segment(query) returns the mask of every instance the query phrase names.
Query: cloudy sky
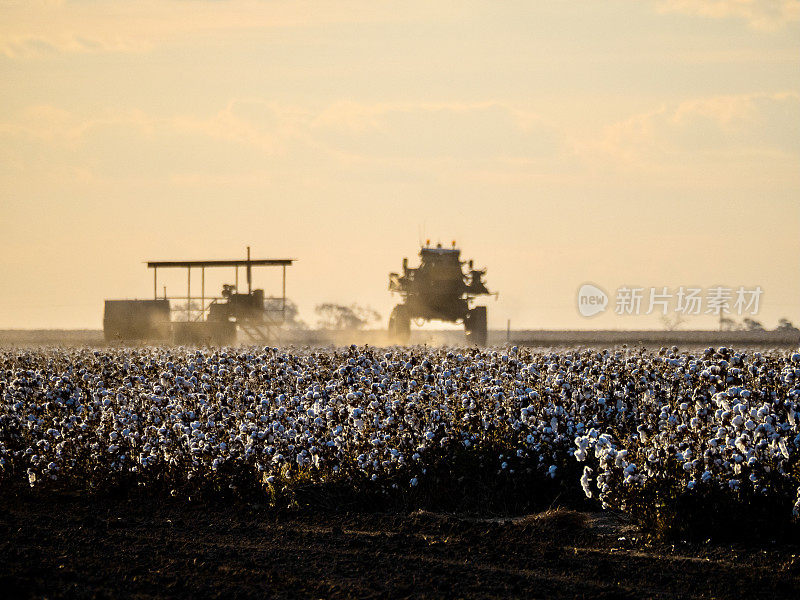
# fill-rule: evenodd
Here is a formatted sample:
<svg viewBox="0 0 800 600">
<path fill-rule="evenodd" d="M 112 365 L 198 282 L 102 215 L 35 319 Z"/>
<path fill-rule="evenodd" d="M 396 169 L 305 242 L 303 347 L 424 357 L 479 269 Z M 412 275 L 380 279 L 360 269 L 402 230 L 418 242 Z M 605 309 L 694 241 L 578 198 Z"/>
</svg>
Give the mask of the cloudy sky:
<svg viewBox="0 0 800 600">
<path fill-rule="evenodd" d="M 388 272 L 399 269 L 403 255 L 414 261 L 420 240 L 456 242 L 487 271 L 487 281 L 500 298 L 488 300 L 490 326 L 522 328 L 660 328 L 658 316 L 617 316 L 612 309 L 588 321 L 576 311 L 577 288 L 589 281 L 614 294 L 619 287 L 762 287 L 759 319 L 771 328 L 783 315 L 800 323 L 800 0 L 368 1 L 169 0 L 111 1 L 0 0 L 0 328 L 100 327 L 103 298 L 149 297 L 153 283 L 145 259 L 237 258 L 249 243 L 255 256 L 298 258 L 289 273 L 288 291 L 310 323 L 315 305 L 326 301 L 369 304 L 387 317 L 394 300 L 386 289 Z M 713 315 L 693 316 L 684 327 L 714 327 Z M 183 293 L 184 280 L 165 278 L 169 293 Z M 275 277 L 265 275 L 255 282 L 277 293 Z"/>
</svg>

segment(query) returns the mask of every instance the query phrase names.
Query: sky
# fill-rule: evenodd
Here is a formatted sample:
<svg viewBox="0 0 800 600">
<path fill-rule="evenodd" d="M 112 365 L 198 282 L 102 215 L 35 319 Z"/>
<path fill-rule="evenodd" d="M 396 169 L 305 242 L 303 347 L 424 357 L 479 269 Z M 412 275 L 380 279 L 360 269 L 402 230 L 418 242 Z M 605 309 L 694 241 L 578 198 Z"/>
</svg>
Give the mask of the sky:
<svg viewBox="0 0 800 600">
<path fill-rule="evenodd" d="M 143 261 L 239 258 L 249 244 L 254 257 L 297 258 L 287 274 L 287 293 L 309 325 L 315 322 L 314 306 L 324 302 L 370 305 L 386 318 L 398 299 L 387 292 L 388 272 L 400 270 L 404 255 L 414 266 L 421 241 L 455 243 L 486 272 L 487 286 L 500 295 L 486 299 L 490 327 L 522 329 L 591 328 L 662 328 L 664 310 L 646 314 L 650 290 L 700 289 L 704 299 L 717 287 L 735 291 L 762 289 L 755 319 L 772 328 L 782 316 L 800 324 L 800 0 L 361 1 L 175 0 L 0 0 L 0 328 L 100 328 L 104 298 L 152 297 L 152 275 Z M 578 312 L 577 290 L 588 282 L 606 292 L 608 310 L 589 319 Z M 617 314 L 622 288 L 644 290 L 641 314 Z M 682 316 L 681 328 L 716 327 L 716 314 L 680 315 L 670 303 L 666 319 Z M 276 273 L 255 273 L 268 295 L 281 292 Z M 184 293 L 186 280 L 176 274 L 163 278 L 170 294 Z"/>
</svg>

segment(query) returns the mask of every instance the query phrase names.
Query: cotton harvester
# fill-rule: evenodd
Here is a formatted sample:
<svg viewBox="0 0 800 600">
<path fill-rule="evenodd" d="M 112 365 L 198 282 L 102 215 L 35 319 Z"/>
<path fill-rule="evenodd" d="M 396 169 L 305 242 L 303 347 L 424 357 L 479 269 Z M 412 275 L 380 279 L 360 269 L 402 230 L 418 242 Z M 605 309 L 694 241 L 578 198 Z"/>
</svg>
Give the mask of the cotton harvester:
<svg viewBox="0 0 800 600">
<path fill-rule="evenodd" d="M 453 244 L 451 248 L 444 248 L 439 243 L 434 249 L 429 242 L 420 251 L 420 267 L 409 268 L 407 258 L 403 258 L 403 273 L 389 273 L 389 290 L 400 294 L 404 300 L 392 310 L 389 322 L 389 335 L 397 342 L 406 343 L 410 336 L 411 319 L 425 321 L 434 319 L 452 322 L 463 322 L 468 343 L 483 346 L 487 341 L 487 314 L 485 306 L 469 307 L 476 296 L 491 294 L 482 281 L 486 271 L 474 269 L 472 260 L 460 261 L 460 250 Z M 468 268 L 464 271 L 465 263 Z"/>
</svg>

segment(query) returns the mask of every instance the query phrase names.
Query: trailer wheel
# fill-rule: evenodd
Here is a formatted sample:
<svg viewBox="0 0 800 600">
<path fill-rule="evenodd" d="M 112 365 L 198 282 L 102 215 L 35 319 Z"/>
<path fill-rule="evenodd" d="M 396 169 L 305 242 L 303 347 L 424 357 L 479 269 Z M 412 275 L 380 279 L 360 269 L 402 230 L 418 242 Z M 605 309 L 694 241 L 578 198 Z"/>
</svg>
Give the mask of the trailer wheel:
<svg viewBox="0 0 800 600">
<path fill-rule="evenodd" d="M 408 343 L 410 336 L 410 326 L 411 320 L 407 305 L 396 305 L 390 316 L 388 332 L 391 340 L 403 344 Z"/>
<path fill-rule="evenodd" d="M 487 330 L 487 311 L 485 306 L 478 306 L 468 311 L 466 318 L 464 319 L 466 342 L 471 345 L 485 346 L 487 342 L 488 331 Z"/>
</svg>

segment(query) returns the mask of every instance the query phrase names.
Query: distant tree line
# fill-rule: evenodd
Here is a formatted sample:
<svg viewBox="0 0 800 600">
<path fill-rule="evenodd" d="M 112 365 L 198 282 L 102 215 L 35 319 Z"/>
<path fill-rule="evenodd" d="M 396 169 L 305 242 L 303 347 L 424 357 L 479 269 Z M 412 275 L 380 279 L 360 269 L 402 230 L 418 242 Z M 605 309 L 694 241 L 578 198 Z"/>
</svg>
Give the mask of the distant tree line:
<svg viewBox="0 0 800 600">
<path fill-rule="evenodd" d="M 381 320 L 381 315 L 376 311 L 369 307 L 362 306 L 354 303 L 348 306 L 331 303 L 324 303 L 316 306 L 315 312 L 318 316 L 317 325 L 318 329 L 343 330 L 353 330 L 362 329 L 372 324 L 376 323 Z"/>
<path fill-rule="evenodd" d="M 320 304 L 315 307 L 316 323 L 316 329 L 333 330 L 354 330 L 363 329 L 376 324 L 381 320 L 381 315 L 370 307 L 357 304 L 344 305 L 329 302 Z M 299 310 L 296 303 L 287 298 L 285 305 L 284 320 L 284 328 L 296 330 L 307 330 L 311 327 L 299 317 Z M 282 298 L 271 298 L 266 300 L 267 310 L 281 310 Z"/>
<path fill-rule="evenodd" d="M 738 322 L 732 318 L 724 317 L 720 320 L 721 329 L 727 331 L 761 331 L 766 330 L 760 321 L 747 317 Z M 775 330 L 778 331 L 795 331 L 799 330 L 787 318 L 782 318 L 778 320 L 778 325 Z"/>
</svg>

